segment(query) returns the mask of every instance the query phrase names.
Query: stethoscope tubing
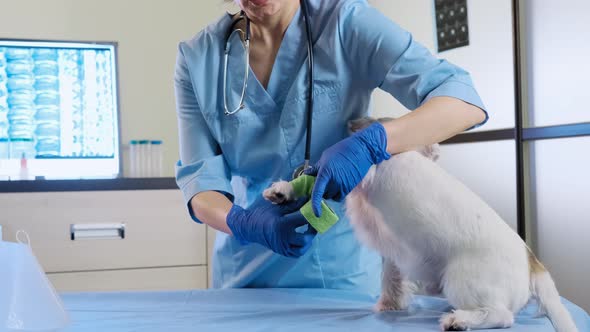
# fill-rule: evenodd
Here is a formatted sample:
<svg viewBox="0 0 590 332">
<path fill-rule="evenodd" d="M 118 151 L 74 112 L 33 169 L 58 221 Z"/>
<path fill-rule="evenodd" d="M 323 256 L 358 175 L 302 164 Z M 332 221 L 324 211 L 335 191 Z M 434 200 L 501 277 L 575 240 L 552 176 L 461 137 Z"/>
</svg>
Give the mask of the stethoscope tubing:
<svg viewBox="0 0 590 332">
<path fill-rule="evenodd" d="M 242 10 L 239 17 L 232 22 L 226 36 L 224 51 L 223 95 L 224 101 L 224 114 L 231 115 L 235 114 L 245 107 L 244 102 L 249 74 L 249 67 L 250 27 L 250 20 Z M 237 107 L 230 111 L 230 108 L 227 96 L 227 77 L 229 57 L 229 53 L 231 48 L 230 42 L 230 38 L 236 30 L 244 34 L 245 60 L 245 72 L 243 85 L 239 103 Z M 304 164 L 295 170 L 293 177 L 297 177 L 310 167 L 313 115 L 314 96 L 313 92 L 314 88 L 314 66 L 313 43 L 308 7 L 306 0 L 300 0 L 301 9 L 304 18 L 307 40 L 308 66 L 308 91 L 306 120 L 306 138 L 304 160 Z M 240 29 L 234 30 L 236 24 L 243 19 L 246 19 L 246 32 Z"/>
</svg>

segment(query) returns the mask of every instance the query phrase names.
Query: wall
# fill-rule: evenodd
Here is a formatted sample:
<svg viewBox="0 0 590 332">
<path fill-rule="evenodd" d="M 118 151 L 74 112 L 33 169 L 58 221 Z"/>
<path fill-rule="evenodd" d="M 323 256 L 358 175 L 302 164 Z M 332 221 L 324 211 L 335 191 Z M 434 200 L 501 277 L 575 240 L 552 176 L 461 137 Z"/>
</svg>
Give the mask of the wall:
<svg viewBox="0 0 590 332">
<path fill-rule="evenodd" d="M 532 227 L 531 231 L 539 257 L 551 272 L 561 293 L 590 312 L 590 289 L 588 282 L 590 275 L 590 265 L 587 258 L 590 253 L 590 206 L 587 201 L 590 196 L 590 176 L 588 172 L 590 160 L 590 137 L 580 137 L 538 141 L 529 144 L 531 155 L 531 182 L 534 187 L 532 198 Z M 558 2 L 549 0 L 525 0 L 524 5 L 527 49 L 529 106 L 528 111 L 530 126 L 545 126 L 585 122 L 590 122 L 590 114 L 587 99 L 590 82 L 590 66 L 587 62 L 590 46 L 587 33 L 590 29 L 590 2 L 586 0 L 567 0 Z"/>
<path fill-rule="evenodd" d="M 525 5 L 526 22 L 529 72 L 528 72 L 530 95 L 529 101 L 530 105 L 530 125 L 543 126 L 573 123 L 590 121 L 590 112 L 587 107 L 588 85 L 590 74 L 590 66 L 588 60 L 590 49 L 588 34 L 590 30 L 590 0 L 570 0 L 560 1 L 538 0 L 534 1 L 526 0 Z"/>
<path fill-rule="evenodd" d="M 590 264 L 588 264 L 590 251 L 590 205 L 588 204 L 590 195 L 590 176 L 588 172 L 590 161 L 590 137 L 569 138 L 537 141 L 531 144 L 533 171 L 531 175 L 533 186 L 533 225 L 530 232 L 536 243 L 535 248 L 538 256 L 550 272 L 561 294 L 586 310 L 590 313 Z"/>
<path fill-rule="evenodd" d="M 178 158 L 178 140 L 172 77 L 178 42 L 191 37 L 216 17 L 224 12 L 223 0 L 204 1 L 192 0 L 159 1 L 121 0 L 53 0 L 49 1 L 31 0 L 0 0 L 2 15 L 0 22 L 0 38 L 15 38 L 90 41 L 115 41 L 119 43 L 118 58 L 120 83 L 119 88 L 120 99 L 121 141 L 125 143 L 134 138 L 156 138 L 163 139 L 165 144 L 164 161 L 164 176 L 174 176 L 173 166 Z"/>
</svg>

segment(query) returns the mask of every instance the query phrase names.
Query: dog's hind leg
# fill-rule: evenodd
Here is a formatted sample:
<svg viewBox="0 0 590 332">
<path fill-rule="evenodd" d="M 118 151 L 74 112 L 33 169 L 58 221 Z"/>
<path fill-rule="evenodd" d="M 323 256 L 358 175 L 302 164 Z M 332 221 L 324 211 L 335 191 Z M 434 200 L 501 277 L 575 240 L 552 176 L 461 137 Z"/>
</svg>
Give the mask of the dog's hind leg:
<svg viewBox="0 0 590 332">
<path fill-rule="evenodd" d="M 443 315 L 439 322 L 442 330 L 460 330 L 506 328 L 511 327 L 514 322 L 514 313 L 522 308 L 527 302 L 529 295 L 526 272 L 515 267 L 509 269 L 501 262 L 506 260 L 500 256 L 479 254 L 475 252 L 462 254 L 447 265 L 443 280 L 443 291 L 449 302 L 457 310 Z"/>
<path fill-rule="evenodd" d="M 506 308 L 484 308 L 472 310 L 455 310 L 454 312 L 443 315 L 440 321 L 441 330 L 446 331 L 462 331 L 474 329 L 483 329 L 506 328 L 511 327 L 514 322 L 514 316 L 512 312 Z"/>
</svg>

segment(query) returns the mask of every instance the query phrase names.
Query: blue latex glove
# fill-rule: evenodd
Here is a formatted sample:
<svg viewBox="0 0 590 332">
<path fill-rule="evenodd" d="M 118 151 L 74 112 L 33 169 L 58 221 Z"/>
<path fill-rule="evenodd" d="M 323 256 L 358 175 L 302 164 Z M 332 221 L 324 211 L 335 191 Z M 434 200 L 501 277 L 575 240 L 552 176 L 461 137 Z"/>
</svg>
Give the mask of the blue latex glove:
<svg viewBox="0 0 590 332">
<path fill-rule="evenodd" d="M 244 209 L 237 205 L 232 207 L 226 219 L 228 226 L 231 230 L 235 238 L 239 240 L 242 244 L 253 243 L 258 243 L 281 255 L 289 257 L 300 257 L 309 249 L 317 232 L 313 228 L 308 226 L 308 230 L 302 233 L 294 231 L 301 226 L 308 225 L 307 221 L 299 211 L 309 198 L 305 197 L 289 203 L 277 205 L 262 199 L 256 200 L 249 209 Z"/>
<path fill-rule="evenodd" d="M 312 193 L 312 206 L 314 213 L 317 217 L 321 217 L 321 202 L 323 198 L 341 201 L 362 181 L 371 166 L 379 163 L 390 158 L 390 154 L 386 152 L 387 142 L 386 131 L 381 123 L 376 122 L 368 127 L 335 144 L 323 152 L 318 162 L 304 173 L 317 177 Z"/>
</svg>

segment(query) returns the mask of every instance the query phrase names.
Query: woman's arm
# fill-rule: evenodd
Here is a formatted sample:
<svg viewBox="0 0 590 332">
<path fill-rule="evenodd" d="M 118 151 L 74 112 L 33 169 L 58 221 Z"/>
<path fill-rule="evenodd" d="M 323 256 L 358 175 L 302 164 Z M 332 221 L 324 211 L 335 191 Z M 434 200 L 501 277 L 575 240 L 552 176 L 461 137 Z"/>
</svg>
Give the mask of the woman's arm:
<svg viewBox="0 0 590 332">
<path fill-rule="evenodd" d="M 218 230 L 231 234 L 226 222 L 226 217 L 232 205 L 229 197 L 233 196 L 230 181 L 230 172 L 218 143 L 214 138 L 204 118 L 195 93 L 184 56 L 183 48 L 187 46 L 181 42 L 178 52 L 174 80 L 179 136 L 179 145 L 180 159 L 175 166 L 177 183 L 182 192 L 189 214 L 194 221 L 206 224 Z"/>
<path fill-rule="evenodd" d="M 229 212 L 232 207 L 232 202 L 224 195 L 215 191 L 207 191 L 196 194 L 191 200 L 190 204 L 194 213 L 195 217 L 204 223 L 217 230 L 232 235 L 230 228 L 228 227 L 226 219 Z"/>
<path fill-rule="evenodd" d="M 364 82 L 369 89 L 380 89 L 389 93 L 407 109 L 412 112 L 386 125 L 389 152 L 397 153 L 411 150 L 417 147 L 439 142 L 477 125 L 483 124 L 487 119 L 484 106 L 467 71 L 445 60 L 437 59 L 426 47 L 415 41 L 410 33 L 389 19 L 376 9 L 363 2 L 354 2 L 341 10 L 339 31 L 344 52 L 358 82 Z"/>
<path fill-rule="evenodd" d="M 475 106 L 458 99 L 450 97 L 434 97 L 412 112 L 392 121 L 387 122 L 383 124 L 387 134 L 387 152 L 394 154 L 400 153 L 416 149 L 420 147 L 440 142 L 453 136 L 484 121 L 486 116 L 484 112 L 479 108 Z"/>
<path fill-rule="evenodd" d="M 382 123 L 376 123 L 335 144 L 323 152 L 319 161 L 305 173 L 317 177 L 311 197 L 314 214 L 319 217 L 321 213 L 320 207 L 322 198 L 332 199 L 338 201 L 344 199 L 361 181 L 371 166 L 379 163 L 390 158 L 390 154 L 396 154 L 439 142 L 485 121 L 486 115 L 484 111 L 477 107 L 458 99 L 450 97 L 433 97 L 427 101 L 414 111 L 395 120 Z"/>
</svg>

